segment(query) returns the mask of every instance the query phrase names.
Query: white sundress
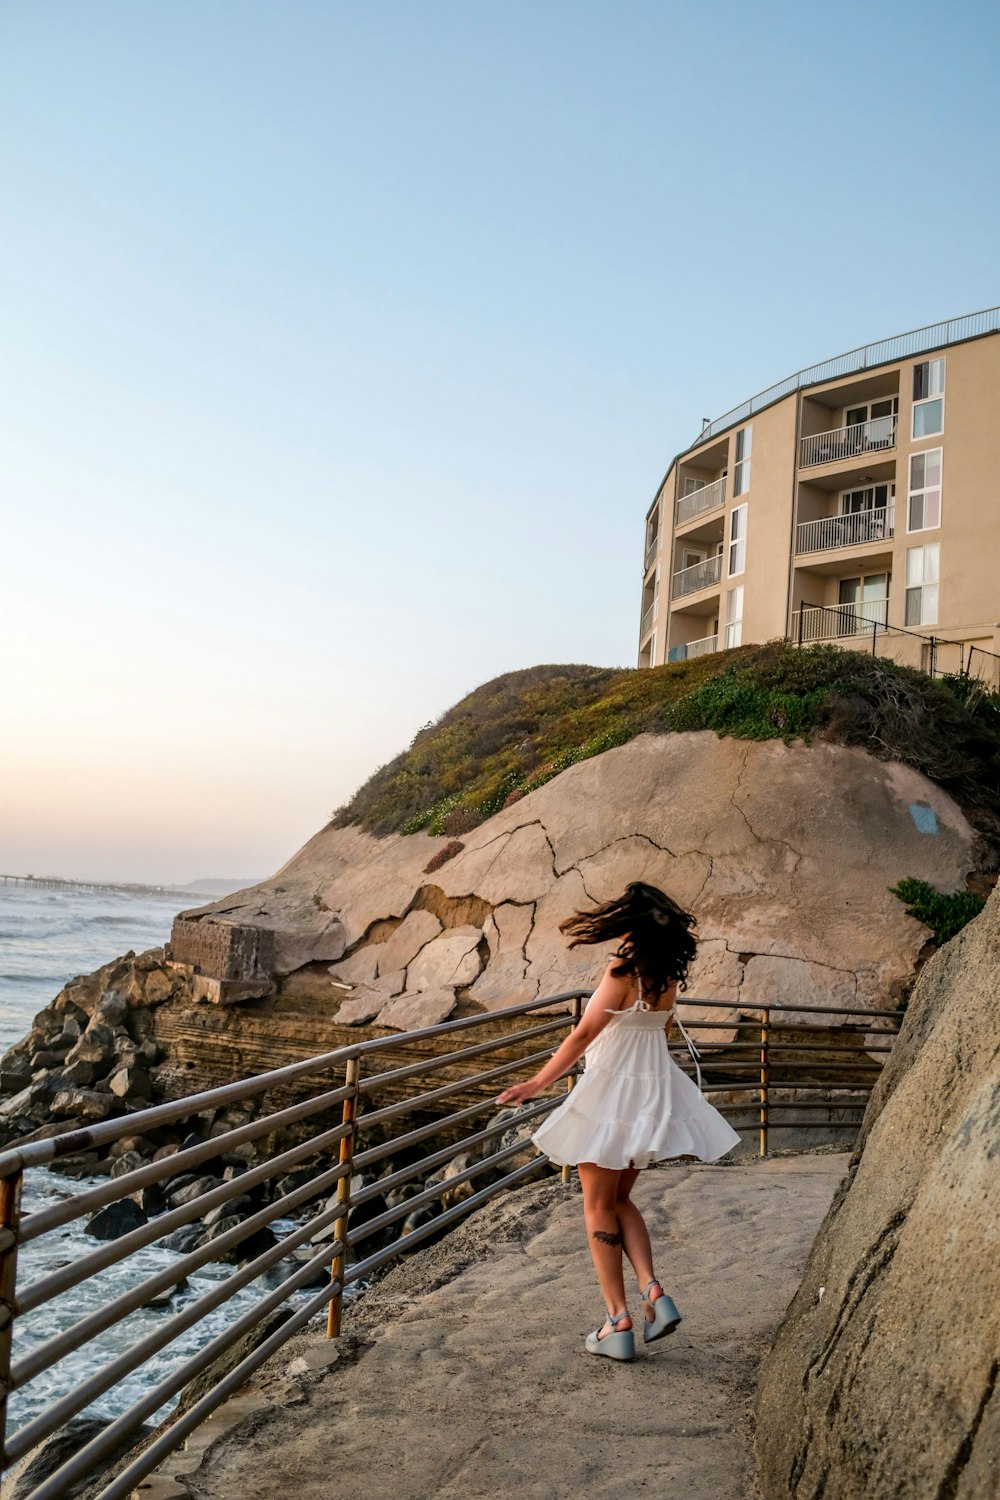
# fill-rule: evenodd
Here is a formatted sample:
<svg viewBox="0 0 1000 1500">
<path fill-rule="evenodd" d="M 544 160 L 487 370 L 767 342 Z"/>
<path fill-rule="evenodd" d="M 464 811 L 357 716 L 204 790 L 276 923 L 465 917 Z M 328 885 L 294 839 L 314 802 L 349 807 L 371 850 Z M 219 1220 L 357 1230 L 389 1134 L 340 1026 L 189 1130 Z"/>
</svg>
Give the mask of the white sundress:
<svg viewBox="0 0 1000 1500">
<path fill-rule="evenodd" d="M 643 1168 L 653 1162 L 688 1155 L 706 1162 L 718 1160 L 740 1142 L 740 1137 L 671 1056 L 667 1044 L 667 1031 L 674 1018 L 674 1011 L 654 1010 L 643 998 L 641 984 L 635 1005 L 617 1012 L 585 1052 L 585 1070 L 562 1104 L 552 1112 L 532 1135 L 532 1142 L 558 1166 L 586 1162 L 610 1169 Z"/>
</svg>

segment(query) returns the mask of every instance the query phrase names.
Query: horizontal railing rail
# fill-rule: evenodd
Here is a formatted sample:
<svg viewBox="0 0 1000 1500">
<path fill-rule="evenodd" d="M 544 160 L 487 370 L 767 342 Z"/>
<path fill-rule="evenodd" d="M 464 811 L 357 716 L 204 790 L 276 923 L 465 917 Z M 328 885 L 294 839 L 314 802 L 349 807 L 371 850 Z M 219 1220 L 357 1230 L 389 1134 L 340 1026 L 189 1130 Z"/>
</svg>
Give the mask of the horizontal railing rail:
<svg viewBox="0 0 1000 1500">
<path fill-rule="evenodd" d="M 1000 305 L 914 330 L 860 347 L 801 370 L 755 395 L 714 420 L 706 422 L 691 448 L 695 448 L 764 409 L 793 391 L 832 380 L 1000 330 Z"/>
<path fill-rule="evenodd" d="M 802 604 L 792 615 L 789 639 L 801 647 L 824 642 L 890 659 L 926 672 L 931 676 L 968 676 L 982 680 L 986 691 L 1000 691 L 1000 670 L 994 675 L 996 686 L 992 688 L 988 671 L 981 676 L 973 652 L 980 648 L 970 647 L 966 658 L 966 644 L 962 641 L 920 632 L 888 623 L 888 599 L 832 606 Z M 994 663 L 1000 669 L 1000 657 Z"/>
<path fill-rule="evenodd" d="M 643 569 L 644 578 L 649 571 L 658 553 L 660 540 L 658 531 L 654 536 L 650 538 L 645 549 Z"/>
<path fill-rule="evenodd" d="M 717 480 L 703 486 L 677 499 L 675 511 L 675 524 L 679 526 L 699 516 L 724 505 L 726 493 L 726 475 Z"/>
<path fill-rule="evenodd" d="M 640 640 L 644 639 L 653 626 L 656 612 L 656 604 L 654 600 L 644 612 L 642 617 L 640 629 Z"/>
<path fill-rule="evenodd" d="M 290 1336 L 325 1310 L 328 1335 L 338 1334 L 345 1292 L 501 1192 L 526 1181 L 549 1161 L 532 1149 L 525 1130 L 560 1102 L 553 1094 L 494 1117 L 496 1092 L 512 1074 L 534 1070 L 550 1055 L 548 1040 L 575 1022 L 587 991 L 573 990 L 492 1012 L 359 1042 L 232 1084 L 0 1152 L 0 1376 L 4 1423 L 3 1466 L 7 1470 L 80 1414 L 132 1381 L 108 1425 L 34 1488 L 24 1500 L 59 1500 L 84 1478 L 94 1483 L 146 1422 L 278 1307 L 290 1313 L 285 1322 L 131 1456 L 101 1491 L 101 1500 L 126 1500 L 146 1474 Z M 757 1130 L 762 1155 L 771 1129 L 834 1129 L 855 1124 L 892 1044 L 897 1018 L 883 1011 L 803 1005 L 782 1023 L 780 1007 L 686 998 L 699 1053 L 674 1047 L 678 1061 L 742 1130 Z M 19 1202 L 26 1173 L 232 1105 L 279 1096 L 305 1081 L 317 1090 L 307 1097 L 22 1215 Z M 139 1197 L 153 1187 L 165 1189 L 161 1210 L 118 1238 L 57 1260 L 32 1264 L 35 1246 L 98 1211 Z M 191 1196 L 192 1170 L 277 1138 L 283 1148 L 261 1160 L 244 1159 L 229 1180 L 194 1176 L 199 1191 Z M 188 1301 L 175 1307 L 161 1301 L 224 1256 L 237 1262 L 221 1279 L 203 1280 Z M 214 1228 L 182 1249 L 150 1248 L 207 1217 Z M 57 1393 L 14 1410 L 41 1376 Z M 191 1329 L 204 1332 L 197 1349 L 167 1355 Z M 118 1290 L 101 1280 L 116 1265 L 130 1272 Z M 283 1267 L 281 1284 L 254 1294 L 250 1288 Z M 138 1399 L 133 1399 L 136 1371 L 155 1370 Z M 84 1349 L 91 1352 L 84 1371 L 62 1364 Z M 220 1329 L 205 1323 L 220 1308 L 232 1314 Z M 381 1101 L 411 1079 L 418 1091 Z M 809 1021 L 833 1018 L 837 1025 L 819 1034 Z M 410 1057 L 431 1039 L 445 1050 Z M 157 1299 L 157 1317 L 135 1324 Z M 243 1199 L 241 1213 L 227 1218 L 225 1208 Z M 170 1179 L 185 1186 L 171 1202 Z"/>
<path fill-rule="evenodd" d="M 672 598 L 681 597 L 718 583 L 721 576 L 722 555 L 718 554 L 713 557 L 705 559 L 693 565 L 674 573 L 672 581 Z"/>
<path fill-rule="evenodd" d="M 800 441 L 799 467 L 809 467 L 858 457 L 881 451 L 887 451 L 895 447 L 897 419 L 895 415 L 889 415 L 803 437 Z"/>
</svg>

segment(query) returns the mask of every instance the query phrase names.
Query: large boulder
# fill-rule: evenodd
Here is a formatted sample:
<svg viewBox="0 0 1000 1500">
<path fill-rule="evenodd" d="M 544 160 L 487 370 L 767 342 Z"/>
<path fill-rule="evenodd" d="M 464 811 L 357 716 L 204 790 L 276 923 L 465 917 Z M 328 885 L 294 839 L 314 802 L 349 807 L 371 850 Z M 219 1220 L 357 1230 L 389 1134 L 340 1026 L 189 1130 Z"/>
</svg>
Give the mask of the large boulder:
<svg viewBox="0 0 1000 1500">
<path fill-rule="evenodd" d="M 802 1282 L 763 1366 L 757 1401 L 758 1447 L 765 1500 L 925 1500 L 994 1500 L 1000 1492 L 1000 1050 L 1000 894 L 997 890 L 981 915 L 927 963 L 914 990 L 898 1041 L 870 1102 L 849 1174 L 819 1233 Z"/>
<path fill-rule="evenodd" d="M 731 998 L 735 1007 L 768 999 L 786 1004 L 891 1005 L 909 979 L 929 931 L 908 915 L 888 888 L 909 875 L 946 890 L 960 889 L 976 863 L 976 835 L 954 801 L 926 777 L 900 764 L 879 761 L 860 749 L 818 743 L 746 742 L 701 732 L 642 736 L 573 767 L 463 836 L 462 847 L 430 874 L 426 868 L 450 840 L 421 833 L 376 838 L 355 827 L 322 829 L 271 880 L 193 913 L 197 920 L 303 929 L 305 955 L 320 923 L 330 932 L 336 915 L 346 947 L 331 977 L 355 985 L 406 969 L 406 991 L 452 983 L 488 1009 L 595 982 L 605 957 L 587 948 L 568 951 L 558 924 L 575 909 L 612 896 L 637 878 L 659 884 L 697 913 L 703 949 L 687 994 Z"/>
</svg>

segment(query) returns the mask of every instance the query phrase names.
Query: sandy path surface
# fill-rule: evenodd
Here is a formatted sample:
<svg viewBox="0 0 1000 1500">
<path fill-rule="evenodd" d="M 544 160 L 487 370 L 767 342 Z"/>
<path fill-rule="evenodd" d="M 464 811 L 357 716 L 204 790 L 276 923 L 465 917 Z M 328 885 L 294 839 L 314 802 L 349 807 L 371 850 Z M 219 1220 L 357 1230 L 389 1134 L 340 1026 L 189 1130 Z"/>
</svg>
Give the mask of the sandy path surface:
<svg viewBox="0 0 1000 1500">
<path fill-rule="evenodd" d="M 201 1500 L 328 1500 L 335 1495 L 384 1495 L 398 1500 L 469 1500 L 508 1492 L 521 1500 L 583 1495 L 617 1500 L 641 1492 L 690 1500 L 752 1500 L 755 1494 L 748 1409 L 760 1357 L 800 1278 L 810 1244 L 847 1165 L 847 1155 L 818 1153 L 723 1166 L 674 1165 L 643 1172 L 635 1192 L 658 1249 L 658 1270 L 685 1319 L 676 1333 L 646 1349 L 638 1337 L 636 1361 L 625 1365 L 586 1354 L 582 1339 L 603 1315 L 584 1240 L 579 1192 L 549 1179 L 487 1207 L 439 1245 L 409 1259 L 347 1312 L 340 1358 L 328 1368 L 305 1369 L 333 1353 L 315 1333 L 298 1338 L 256 1386 L 257 1409 L 208 1449 L 184 1486 Z M 628 1282 L 633 1316 L 641 1320 L 641 1302 Z"/>
</svg>

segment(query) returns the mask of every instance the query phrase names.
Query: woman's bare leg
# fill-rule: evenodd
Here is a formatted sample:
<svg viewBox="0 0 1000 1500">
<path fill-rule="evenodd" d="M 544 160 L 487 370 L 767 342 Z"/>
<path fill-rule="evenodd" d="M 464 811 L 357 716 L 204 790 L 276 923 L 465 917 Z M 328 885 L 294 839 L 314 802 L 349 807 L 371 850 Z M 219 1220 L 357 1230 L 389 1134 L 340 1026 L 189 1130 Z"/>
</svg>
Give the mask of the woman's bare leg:
<svg viewBox="0 0 1000 1500">
<path fill-rule="evenodd" d="M 626 1307 L 622 1259 L 623 1238 L 617 1215 L 618 1189 L 621 1172 L 600 1167 L 592 1163 L 580 1163 L 578 1169 L 584 1196 L 584 1214 L 590 1252 L 609 1316 L 621 1313 Z M 626 1316 L 615 1327 L 620 1332 L 632 1326 L 630 1318 Z M 612 1330 L 609 1323 L 600 1328 L 601 1336 Z"/>
<path fill-rule="evenodd" d="M 634 1269 L 640 1289 L 644 1289 L 654 1277 L 651 1243 L 646 1224 L 638 1207 L 631 1201 L 630 1194 L 639 1175 L 639 1168 L 628 1168 L 620 1173 L 615 1208 L 624 1251 Z M 647 1300 L 654 1303 L 662 1294 L 662 1289 L 657 1282 Z"/>
</svg>

